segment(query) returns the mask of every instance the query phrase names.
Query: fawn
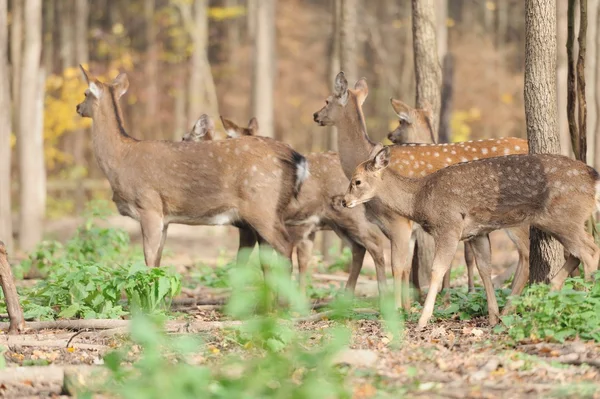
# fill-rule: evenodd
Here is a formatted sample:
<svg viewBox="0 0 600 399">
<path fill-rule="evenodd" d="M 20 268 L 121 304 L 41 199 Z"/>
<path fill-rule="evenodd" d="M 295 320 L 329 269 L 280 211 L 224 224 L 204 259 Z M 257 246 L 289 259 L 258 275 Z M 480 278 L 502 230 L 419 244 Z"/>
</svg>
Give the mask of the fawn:
<svg viewBox="0 0 600 399">
<path fill-rule="evenodd" d="M 281 254 L 289 258 L 291 254 L 291 243 L 280 213 L 298 193 L 308 173 L 308 165 L 305 157 L 279 142 L 266 138 L 248 137 L 233 141 L 193 143 L 134 139 L 126 133 L 118 99 L 127 91 L 129 85 L 127 75 L 121 72 L 111 83 L 104 83 L 94 78 L 80 66 L 88 86 L 84 101 L 76 106 L 78 114 L 93 119 L 92 142 L 95 156 L 113 191 L 113 199 L 120 213 L 140 221 L 145 260 L 147 266 L 159 266 L 169 224 L 209 225 L 248 224 L 259 234 L 261 243 L 268 244 Z"/>
<path fill-rule="evenodd" d="M 330 152 L 314 153 L 306 155 L 311 168 L 310 176 L 304 181 L 302 189 L 296 200 L 291 201 L 284 212 L 284 221 L 297 252 L 300 290 L 305 293 L 306 285 L 306 277 L 314 243 L 315 233 L 320 230 L 332 229 L 341 238 L 350 243 L 352 251 L 352 263 L 346 289 L 353 293 L 356 285 L 366 250 L 372 255 L 375 262 L 378 285 L 381 294 L 385 291 L 385 266 L 382 248 L 385 238 L 376 226 L 367 220 L 362 206 L 351 210 L 345 208 L 340 204 L 348 182 L 342 171 L 337 154 Z M 215 137 L 213 122 L 204 114 L 196 123 L 191 131 L 184 136 L 183 140 L 188 141 L 208 140 L 207 137 Z M 258 135 L 259 131 L 258 121 L 254 118 L 250 119 L 248 127 L 244 128 L 221 116 L 222 123 L 229 138 L 235 138 Z M 240 251 L 244 248 L 253 248 L 256 242 L 256 237 L 253 231 L 247 227 L 240 225 Z"/>
<path fill-rule="evenodd" d="M 395 144 L 424 143 L 433 143 L 433 135 L 432 124 L 433 118 L 432 111 L 428 104 L 421 108 L 414 108 L 399 100 L 390 97 L 391 107 L 399 120 L 398 127 L 387 135 L 388 139 Z M 529 278 L 529 225 L 524 225 L 504 230 L 517 248 L 519 258 L 511 288 L 511 295 L 520 295 Z M 474 277 L 475 259 L 469 243 L 465 241 L 464 256 L 467 268 L 468 282 L 468 291 L 472 292 L 474 288 Z M 512 149 L 511 153 L 528 153 L 528 145 L 527 140 L 511 139 L 512 145 L 519 140 L 519 150 Z M 450 287 L 450 270 L 444 277 L 442 288 L 446 289 Z M 467 142 L 475 146 L 484 141 Z"/>
<path fill-rule="evenodd" d="M 600 253 L 593 239 L 585 230 L 584 224 L 598 206 L 600 195 L 600 177 L 597 171 L 581 162 L 559 155 L 542 154 L 528 155 L 512 155 L 456 164 L 419 178 L 406 178 L 391 167 L 393 147 L 374 148 L 374 156 L 357 167 L 344 197 L 344 205 L 351 208 L 360 204 L 375 200 L 386 210 L 419 223 L 435 240 L 435 252 L 430 287 L 418 325 L 421 330 L 431 317 L 435 300 L 443 277 L 449 266 L 460 240 L 470 241 L 485 288 L 488 305 L 489 322 L 492 326 L 498 322 L 498 307 L 493 286 L 489 278 L 491 271 L 489 233 L 495 230 L 527 223 L 551 235 L 561 242 L 570 255 L 563 267 L 552 280 L 553 287 L 558 288 L 582 260 L 587 279 L 597 267 Z"/>
<path fill-rule="evenodd" d="M 368 158 L 375 147 L 375 143 L 368 136 L 362 109 L 362 105 L 368 94 L 368 85 L 364 78 L 357 80 L 354 89 L 348 88 L 348 83 L 342 71 L 335 78 L 333 94 L 326 98 L 325 106 L 313 115 L 314 121 L 321 126 L 329 126 L 334 125 L 338 127 L 338 145 L 341 164 L 345 175 L 350 179 L 356 167 Z M 425 176 L 437 170 L 459 162 L 508 154 L 515 152 L 524 151 L 525 140 L 514 138 L 483 140 L 479 142 L 418 145 L 412 144 L 393 147 L 390 166 L 395 171 L 408 177 Z M 412 221 L 385 208 L 379 200 L 366 203 L 367 217 L 379 226 L 391 242 L 391 259 L 394 278 L 395 305 L 410 309 L 408 287 L 410 268 L 408 251 L 412 229 Z"/>
</svg>

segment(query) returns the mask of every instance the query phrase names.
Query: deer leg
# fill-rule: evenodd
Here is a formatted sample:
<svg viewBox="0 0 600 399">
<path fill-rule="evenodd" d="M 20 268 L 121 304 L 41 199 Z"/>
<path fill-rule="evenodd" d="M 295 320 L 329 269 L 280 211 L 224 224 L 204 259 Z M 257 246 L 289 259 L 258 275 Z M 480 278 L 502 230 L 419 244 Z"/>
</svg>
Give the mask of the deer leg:
<svg viewBox="0 0 600 399">
<path fill-rule="evenodd" d="M 141 215 L 140 222 L 143 240 L 143 246 L 145 261 L 146 265 L 150 267 L 160 267 L 160 259 L 161 241 L 164 245 L 163 235 L 166 237 L 165 227 L 162 216 L 155 213 L 145 213 Z"/>
<path fill-rule="evenodd" d="M 348 278 L 347 283 L 345 288 L 349 293 L 354 294 L 356 285 L 363 263 L 366 251 L 365 247 L 353 240 L 350 240 L 351 244 L 352 260 L 352 264 L 350 269 L 350 273 Z"/>
<path fill-rule="evenodd" d="M 237 254 L 237 265 L 246 265 L 257 242 L 256 232 L 252 228 L 248 227 L 239 227 L 239 246 Z"/>
<path fill-rule="evenodd" d="M 419 321 L 416 330 L 422 330 L 432 316 L 436 297 L 441 287 L 443 277 L 449 268 L 457 248 L 459 241 L 459 235 L 455 232 L 444 232 L 443 236 L 439 236 L 435 237 L 435 251 L 432 268 L 429 289 Z"/>
<path fill-rule="evenodd" d="M 597 269 L 598 261 L 600 257 L 600 250 L 595 244 L 591 235 L 581 228 L 576 229 L 564 229 L 571 234 L 554 233 L 553 236 L 561 242 L 570 255 L 566 262 L 556 275 L 551 280 L 553 289 L 559 289 L 572 271 L 577 268 L 581 260 L 584 265 L 584 272 L 586 280 L 591 280 L 593 272 Z"/>
<path fill-rule="evenodd" d="M 306 293 L 306 273 L 309 268 L 310 261 L 311 261 L 314 244 L 315 233 L 311 232 L 307 237 L 302 239 L 297 243 L 296 247 L 298 262 L 298 273 L 299 289 L 304 296 Z"/>
<path fill-rule="evenodd" d="M 525 287 L 529 279 L 529 225 L 525 225 L 514 228 L 508 229 L 507 228 L 506 233 L 516 246 L 519 256 L 517 267 L 511 287 L 511 296 L 516 295 L 520 295 Z"/>
<path fill-rule="evenodd" d="M 491 277 L 491 249 L 489 237 L 486 233 L 486 235 L 478 236 L 471 240 L 470 245 L 473 251 L 473 254 L 476 260 L 475 262 L 482 280 L 486 294 L 488 306 L 488 312 L 489 322 L 492 326 L 497 324 L 499 320 L 499 312 L 498 305 Z"/>
<path fill-rule="evenodd" d="M 165 224 L 162 231 L 160 243 L 157 255 L 157 261 L 158 265 L 160 265 L 163 251 L 167 236 L 168 224 Z"/>
<path fill-rule="evenodd" d="M 369 238 L 365 240 L 365 247 L 374 260 L 375 265 L 379 296 L 382 298 L 385 294 L 387 290 L 387 284 L 385 272 L 385 260 L 383 248 L 383 239 L 382 235 L 376 233 L 373 237 L 369 237 Z"/>
<path fill-rule="evenodd" d="M 386 230 L 391 232 L 390 238 L 391 244 L 391 259 L 394 282 L 394 290 L 395 304 L 397 308 L 401 307 L 407 310 L 411 309 L 410 308 L 409 281 L 411 265 L 409 263 L 408 251 L 412 229 L 412 221 L 403 218 L 395 220 L 393 228 Z"/>
<path fill-rule="evenodd" d="M 450 269 L 447 271 L 443 278 L 442 285 L 442 289 L 446 290 L 450 288 L 451 273 L 452 265 L 451 265 Z"/>
<path fill-rule="evenodd" d="M 468 292 L 474 292 L 474 269 L 476 265 L 475 258 L 473 253 L 473 249 L 470 242 L 465 242 L 464 255 L 467 270 L 468 282 Z"/>
</svg>

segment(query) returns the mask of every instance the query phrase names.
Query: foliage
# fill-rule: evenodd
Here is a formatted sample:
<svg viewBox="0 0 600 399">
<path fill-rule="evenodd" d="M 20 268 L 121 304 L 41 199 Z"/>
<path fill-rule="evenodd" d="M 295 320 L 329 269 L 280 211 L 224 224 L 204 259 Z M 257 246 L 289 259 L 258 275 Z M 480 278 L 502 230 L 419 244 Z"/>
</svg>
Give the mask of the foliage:
<svg viewBox="0 0 600 399">
<path fill-rule="evenodd" d="M 451 122 L 451 142 L 459 142 L 466 141 L 470 139 L 472 130 L 470 124 L 473 122 L 478 121 L 481 117 L 481 111 L 477 108 L 472 108 L 465 111 L 460 110 L 452 113 Z"/>
<path fill-rule="evenodd" d="M 331 272 L 339 270 L 345 271 L 351 263 L 352 259 L 352 254 L 350 248 L 344 246 L 340 254 L 337 246 L 330 248 L 329 251 L 330 255 L 337 255 L 332 264 L 328 266 L 328 271 Z"/>
<path fill-rule="evenodd" d="M 487 316 L 487 301 L 485 291 L 482 287 L 476 287 L 474 292 L 469 292 L 466 287 L 452 288 L 441 293 L 436 299 L 436 306 L 433 315 L 441 319 L 457 317 L 461 320 L 469 320 L 476 317 Z M 496 289 L 495 292 L 499 307 L 500 308 L 504 307 L 510 291 L 509 289 Z M 444 307 L 445 302 L 449 303 L 449 306 Z"/>
<path fill-rule="evenodd" d="M 515 314 L 503 317 L 502 321 L 508 330 L 508 334 L 517 341 L 529 339 L 541 339 L 562 342 L 567 339 L 578 338 L 600 342 L 600 284 L 598 284 L 600 273 L 596 273 L 593 282 L 586 282 L 579 278 L 572 278 L 568 279 L 561 290 L 551 291 L 548 285 L 538 284 L 530 286 L 521 296 L 512 298 L 512 303 L 515 307 Z"/>
<path fill-rule="evenodd" d="M 329 397 L 350 398 L 350 393 L 344 384 L 344 377 L 332 363 L 331 358 L 348 342 L 349 331 L 342 327 L 337 328 L 315 343 L 293 329 L 290 323 L 284 320 L 290 310 L 296 313 L 309 312 L 306 303 L 289 276 L 288 265 L 280 259 L 271 258 L 267 262 L 270 266 L 266 280 L 255 272 L 260 267 L 254 262 L 244 266 L 237 266 L 237 272 L 231 275 L 232 296 L 226 308 L 227 315 L 244 320 L 243 326 L 233 331 L 234 341 L 247 351 L 243 356 L 234 353 L 223 356 L 206 365 L 197 364 L 211 354 L 196 337 L 166 337 L 149 319 L 135 317 L 131 333 L 133 343 L 142 347 L 142 357 L 129 369 L 123 366 L 128 352 L 126 348 L 107 355 L 104 360 L 116 382 L 109 389 L 122 398 L 162 398 L 167 391 L 172 399 L 201 397 L 214 398 L 242 397 L 247 398 L 296 398 Z M 286 308 L 280 307 L 274 296 L 287 304 Z"/>
</svg>

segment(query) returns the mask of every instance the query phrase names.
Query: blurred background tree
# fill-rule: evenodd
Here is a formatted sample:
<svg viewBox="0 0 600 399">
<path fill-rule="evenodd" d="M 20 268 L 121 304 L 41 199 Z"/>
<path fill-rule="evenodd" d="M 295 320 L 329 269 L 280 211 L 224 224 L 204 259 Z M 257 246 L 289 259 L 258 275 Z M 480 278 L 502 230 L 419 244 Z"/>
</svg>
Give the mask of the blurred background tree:
<svg viewBox="0 0 600 399">
<path fill-rule="evenodd" d="M 84 86 L 74 66 L 83 62 L 98 77 L 110 79 L 120 71 L 129 72 L 131 86 L 123 102 L 126 127 L 135 138 L 178 140 L 203 111 L 216 118 L 220 113 L 243 125 L 253 115 L 259 116 L 262 133 L 281 139 L 303 152 L 334 149 L 335 131 L 316 126 L 311 114 L 320 108 L 331 91 L 332 75 L 343 68 L 352 82 L 364 75 L 369 83 L 369 95 L 363 107 L 370 136 L 380 142 L 397 122 L 388 101 L 391 96 L 415 105 L 416 83 L 413 41 L 412 0 L 328 0 L 132 0 L 124 3 L 106 0 L 6 0 L 8 37 L 0 36 L 3 41 L 1 63 L 9 68 L 12 107 L 0 109 L 12 122 L 12 152 L 10 176 L 0 166 L 0 189 L 10 187 L 15 233 L 24 232 L 20 245 L 26 248 L 38 240 L 42 217 L 50 218 L 79 213 L 87 199 L 110 198 L 110 191 L 93 158 L 88 128 L 90 123 L 76 115 L 75 106 L 83 97 Z M 445 54 L 453 56 L 452 106 L 447 120 L 449 141 L 508 136 L 526 137 L 523 89 L 525 54 L 525 21 L 523 0 L 428 0 L 429 19 L 433 21 L 437 59 L 441 66 Z M 599 131 L 600 83 L 597 58 L 600 35 L 592 33 L 599 23 L 599 0 L 588 0 L 587 70 L 588 138 Z M 557 1 L 558 40 L 557 70 L 558 125 L 562 153 L 570 151 L 566 114 L 566 66 L 564 62 L 566 37 L 566 1 Z M 588 161 L 600 167 L 600 140 L 588 141 Z M 40 189 L 31 194 L 26 194 L 32 185 Z M 43 72 L 45 84 L 38 84 Z M 48 177 L 47 188 L 41 177 Z M 0 140 L 8 141 L 0 131 Z M 42 160 L 45 172 L 40 174 Z"/>
</svg>

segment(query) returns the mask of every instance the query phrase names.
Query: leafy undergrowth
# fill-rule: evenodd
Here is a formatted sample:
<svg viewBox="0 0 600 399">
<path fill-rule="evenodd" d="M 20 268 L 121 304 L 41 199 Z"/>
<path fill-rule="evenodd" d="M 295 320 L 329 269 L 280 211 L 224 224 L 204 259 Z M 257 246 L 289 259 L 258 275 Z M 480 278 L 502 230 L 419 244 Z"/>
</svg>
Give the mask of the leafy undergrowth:
<svg viewBox="0 0 600 399">
<path fill-rule="evenodd" d="M 85 223 L 77 229 L 76 234 L 63 245 L 57 242 L 49 241 L 43 243 L 24 261 L 16 269 L 22 271 L 16 275 L 29 272 L 34 267 L 45 277 L 32 287 L 18 289 L 26 318 L 46 320 L 58 318 L 116 318 L 128 314 L 131 309 L 139 309 L 148 313 L 162 312 L 169 308 L 171 299 L 180 291 L 181 284 L 179 275 L 167 268 L 147 268 L 139 251 L 131 249 L 128 235 L 124 230 L 99 227 L 95 221 L 97 217 L 103 214 L 93 207 L 88 213 Z"/>
<path fill-rule="evenodd" d="M 229 340 L 243 350 L 242 354 L 234 351 L 211 361 L 209 349 L 196 337 L 169 337 L 160 332 L 160 326 L 155 326 L 146 318 L 135 318 L 130 343 L 142 347 L 142 356 L 136 360 L 128 359 L 129 348 L 125 347 L 106 356 L 104 361 L 114 377 L 110 390 L 118 396 L 126 398 L 160 398 L 168 391 L 171 398 L 205 397 L 210 398 L 303 398 L 324 397 L 351 398 L 351 392 L 342 368 L 334 366 L 333 357 L 349 343 L 350 330 L 342 324 L 336 324 L 317 339 L 297 330 L 288 318 L 292 315 L 309 314 L 308 303 L 290 278 L 285 263 L 279 260 L 271 260 L 269 273 L 265 279 L 255 271 L 260 267 L 256 264 L 239 266 L 237 272 L 229 275 L 232 294 L 225 308 L 225 315 L 245 323 L 228 333 Z M 392 316 L 386 323 L 391 329 L 398 326 Z M 384 306 L 386 315 L 393 315 L 393 306 Z M 345 308 L 347 304 L 341 296 L 337 308 Z"/>
<path fill-rule="evenodd" d="M 517 341 L 528 339 L 538 339 L 562 342 L 567 339 L 578 338 L 600 342 L 600 273 L 596 273 L 592 282 L 586 282 L 580 277 L 568 279 L 560 291 L 551 291 L 548 285 L 537 284 L 529 287 L 522 296 L 513 298 L 512 303 L 515 307 L 514 315 L 503 316 L 502 320 L 511 338 Z"/>
</svg>

